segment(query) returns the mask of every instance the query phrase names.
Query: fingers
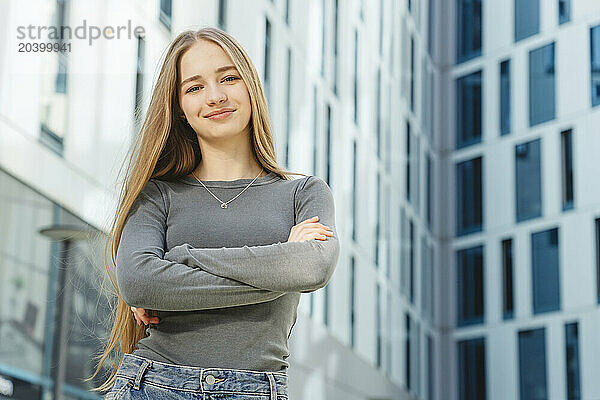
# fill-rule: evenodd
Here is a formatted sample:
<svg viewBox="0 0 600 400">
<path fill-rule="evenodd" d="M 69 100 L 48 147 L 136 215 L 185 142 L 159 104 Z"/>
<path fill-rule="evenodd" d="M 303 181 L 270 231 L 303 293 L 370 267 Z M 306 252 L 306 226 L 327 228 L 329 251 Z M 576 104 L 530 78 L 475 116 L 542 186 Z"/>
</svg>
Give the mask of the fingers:
<svg viewBox="0 0 600 400">
<path fill-rule="evenodd" d="M 158 317 L 151 317 L 146 315 L 145 310 L 146 309 L 140 308 L 130 307 L 133 312 L 134 316 L 135 319 L 138 325 L 142 324 L 147 325 L 151 323 L 156 324 L 160 323 L 160 318 Z"/>
</svg>

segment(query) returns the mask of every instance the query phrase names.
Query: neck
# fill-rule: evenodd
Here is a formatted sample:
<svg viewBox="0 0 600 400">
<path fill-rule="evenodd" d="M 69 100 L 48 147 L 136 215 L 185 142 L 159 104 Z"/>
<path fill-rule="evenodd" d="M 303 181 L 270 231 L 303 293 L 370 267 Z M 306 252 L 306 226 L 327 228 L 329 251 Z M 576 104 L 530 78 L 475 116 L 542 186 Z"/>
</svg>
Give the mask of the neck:
<svg viewBox="0 0 600 400">
<path fill-rule="evenodd" d="M 200 180 L 221 180 L 228 181 L 240 179 L 253 179 L 259 175 L 259 177 L 267 174 L 262 165 L 258 163 L 253 154 L 249 135 L 240 135 L 231 140 L 225 141 L 205 140 L 199 137 L 199 142 L 202 158 L 197 168 L 193 171 L 192 176 Z"/>
</svg>

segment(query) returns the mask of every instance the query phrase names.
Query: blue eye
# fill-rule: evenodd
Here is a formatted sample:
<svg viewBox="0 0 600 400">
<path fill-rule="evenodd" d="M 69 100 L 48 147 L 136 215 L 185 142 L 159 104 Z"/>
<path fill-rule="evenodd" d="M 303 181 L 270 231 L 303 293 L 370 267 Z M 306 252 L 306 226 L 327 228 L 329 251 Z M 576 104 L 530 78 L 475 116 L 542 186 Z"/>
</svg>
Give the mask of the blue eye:
<svg viewBox="0 0 600 400">
<path fill-rule="evenodd" d="M 239 78 L 234 76 L 229 76 L 223 79 L 225 81 L 226 79 L 229 83 L 230 82 L 233 80 L 237 80 L 241 78 Z M 197 85 L 189 88 L 186 92 L 187 93 L 188 93 L 195 91 L 191 89 L 199 88 L 201 87 Z M 232 79 L 232 80 L 228 80 L 229 78 L 233 78 Z"/>
</svg>

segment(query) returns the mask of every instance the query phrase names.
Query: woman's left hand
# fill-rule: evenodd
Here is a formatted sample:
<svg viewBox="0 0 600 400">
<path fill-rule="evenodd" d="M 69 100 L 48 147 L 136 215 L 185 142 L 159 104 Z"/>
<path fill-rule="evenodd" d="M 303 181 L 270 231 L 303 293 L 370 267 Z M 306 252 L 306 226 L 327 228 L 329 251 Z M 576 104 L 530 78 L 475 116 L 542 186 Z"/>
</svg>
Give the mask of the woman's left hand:
<svg viewBox="0 0 600 400">
<path fill-rule="evenodd" d="M 139 326 L 142 324 L 147 325 L 150 323 L 157 324 L 161 321 L 158 317 L 151 317 L 147 315 L 145 309 L 141 308 L 130 307 Z"/>
</svg>

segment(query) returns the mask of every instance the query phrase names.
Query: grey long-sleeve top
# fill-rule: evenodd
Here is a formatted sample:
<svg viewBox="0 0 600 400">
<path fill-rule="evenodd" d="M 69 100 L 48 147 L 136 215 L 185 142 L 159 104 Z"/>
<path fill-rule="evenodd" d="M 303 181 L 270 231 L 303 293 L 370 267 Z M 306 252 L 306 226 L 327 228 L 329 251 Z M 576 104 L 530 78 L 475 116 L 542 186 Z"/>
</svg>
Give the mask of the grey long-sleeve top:
<svg viewBox="0 0 600 400">
<path fill-rule="evenodd" d="M 244 369 L 264 371 L 280 371 L 288 368 L 288 339 L 296 321 L 300 292 L 311 292 L 326 285 L 333 273 L 339 257 L 340 247 L 335 222 L 334 200 L 329 187 L 321 178 L 313 176 L 290 180 L 286 180 L 271 172 L 259 178 L 225 208 L 195 179 L 187 176 L 174 181 L 150 179 L 134 203 L 127 217 L 117 252 L 117 281 L 122 297 L 128 305 L 156 311 L 161 320 L 160 324 L 151 324 L 147 330 L 149 336 L 140 340 L 134 354 L 154 360 L 182 365 Z M 287 242 L 292 226 L 314 216 L 319 216 L 319 222 L 330 227 L 334 233 L 324 241 L 315 239 L 302 242 Z M 202 181 L 222 201 L 229 201 L 253 180 L 239 179 L 232 181 Z"/>
</svg>

